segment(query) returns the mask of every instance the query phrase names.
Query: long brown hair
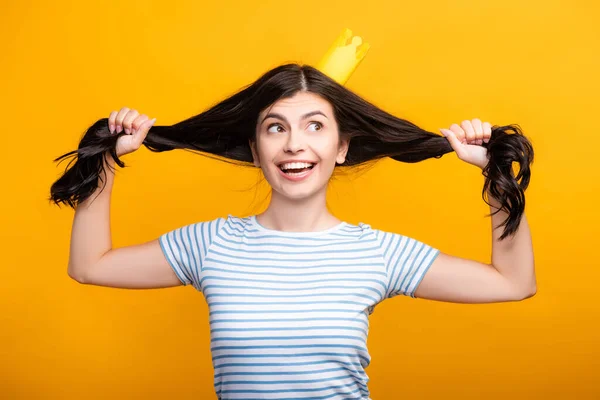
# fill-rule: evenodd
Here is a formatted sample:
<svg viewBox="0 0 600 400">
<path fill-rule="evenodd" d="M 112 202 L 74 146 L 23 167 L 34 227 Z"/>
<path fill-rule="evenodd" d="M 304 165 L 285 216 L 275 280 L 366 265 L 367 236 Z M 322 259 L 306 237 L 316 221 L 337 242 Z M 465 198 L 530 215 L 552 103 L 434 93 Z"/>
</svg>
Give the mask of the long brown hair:
<svg viewBox="0 0 600 400">
<path fill-rule="evenodd" d="M 331 103 L 341 136 L 351 140 L 343 166 L 354 166 L 385 157 L 404 162 L 413 163 L 432 158 L 438 158 L 454 150 L 445 137 L 422 129 L 410 122 L 390 114 L 372 104 L 311 66 L 292 63 L 279 66 L 265 73 L 254 82 L 200 114 L 170 126 L 152 126 L 143 143 L 149 150 L 156 152 L 185 149 L 225 161 L 253 167 L 249 141 L 255 142 L 257 119 L 260 112 L 280 99 L 291 97 L 299 91 L 308 91 L 319 95 Z M 501 208 L 510 216 L 499 226 L 505 226 L 500 240 L 516 232 L 525 208 L 524 192 L 530 181 L 530 168 L 534 154 L 532 146 L 518 125 L 493 126 L 490 141 L 482 145 L 487 148 L 489 162 L 483 173 L 485 180 L 482 196 L 485 202 L 489 204 L 484 196 L 488 192 L 501 203 Z M 98 186 L 98 180 L 105 165 L 104 158 L 108 152 L 121 168 L 125 165 L 116 155 L 116 141 L 120 134 L 111 134 L 108 128 L 108 118 L 103 118 L 94 123 L 84 134 L 77 149 L 56 158 L 55 162 L 68 157 L 73 157 L 65 172 L 51 187 L 49 200 L 58 205 L 63 202 L 73 208 L 92 194 Z M 515 161 L 520 167 L 517 176 L 512 172 Z"/>
</svg>

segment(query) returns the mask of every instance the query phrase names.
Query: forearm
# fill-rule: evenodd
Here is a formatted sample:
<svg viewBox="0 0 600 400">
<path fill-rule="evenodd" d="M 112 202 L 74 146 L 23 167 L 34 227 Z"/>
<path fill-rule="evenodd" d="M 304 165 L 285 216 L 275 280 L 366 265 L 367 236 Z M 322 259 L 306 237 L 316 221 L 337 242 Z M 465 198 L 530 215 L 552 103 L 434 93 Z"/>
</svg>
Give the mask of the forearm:
<svg viewBox="0 0 600 400">
<path fill-rule="evenodd" d="M 110 224 L 110 203 L 115 174 L 107 166 L 116 164 L 109 154 L 105 170 L 101 175 L 102 180 L 99 179 L 96 191 L 87 199 L 76 207 L 72 228 L 68 269 L 68 274 L 75 279 L 82 277 L 86 269 L 97 261 L 112 248 Z"/>
<path fill-rule="evenodd" d="M 504 240 L 498 241 L 504 227 L 494 228 L 500 225 L 507 218 L 508 214 L 504 211 L 500 211 L 491 217 L 492 223 L 492 265 L 506 278 L 515 284 L 525 294 L 533 294 L 536 290 L 536 280 L 534 266 L 534 259 L 531 235 L 525 212 L 523 215 L 517 231 L 514 236 L 507 236 Z M 500 208 L 500 203 L 488 193 L 488 201 L 491 203 L 490 212 L 494 212 Z"/>
</svg>

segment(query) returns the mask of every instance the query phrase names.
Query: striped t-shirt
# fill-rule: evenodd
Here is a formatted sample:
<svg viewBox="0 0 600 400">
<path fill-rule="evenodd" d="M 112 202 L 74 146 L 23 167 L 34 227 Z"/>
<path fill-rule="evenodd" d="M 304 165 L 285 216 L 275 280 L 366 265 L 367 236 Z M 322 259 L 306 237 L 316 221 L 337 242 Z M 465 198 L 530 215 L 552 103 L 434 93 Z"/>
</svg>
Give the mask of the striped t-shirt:
<svg viewBox="0 0 600 400">
<path fill-rule="evenodd" d="M 183 284 L 190 284 L 203 294 L 209 307 L 211 350 L 214 373 L 214 388 L 218 399 L 369 399 L 368 377 L 365 371 L 371 360 L 366 344 L 369 327 L 369 316 L 380 301 L 398 295 L 414 297 L 414 292 L 440 250 L 414 239 L 400 234 L 373 229 L 363 222 L 356 225 L 343 222 L 329 229 L 315 232 L 287 232 L 269 229 L 260 225 L 255 216 L 243 217 L 230 216 L 187 225 L 160 236 L 160 243 L 166 258 Z"/>
</svg>

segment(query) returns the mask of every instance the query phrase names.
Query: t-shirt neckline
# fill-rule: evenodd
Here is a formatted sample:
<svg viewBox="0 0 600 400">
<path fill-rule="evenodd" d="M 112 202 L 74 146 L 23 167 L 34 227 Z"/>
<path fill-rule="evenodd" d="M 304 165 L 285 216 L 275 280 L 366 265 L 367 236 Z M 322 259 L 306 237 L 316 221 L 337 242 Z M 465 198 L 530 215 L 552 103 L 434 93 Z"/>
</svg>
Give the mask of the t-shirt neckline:
<svg viewBox="0 0 600 400">
<path fill-rule="evenodd" d="M 325 230 L 316 231 L 312 231 L 292 232 L 270 229 L 265 227 L 259 223 L 255 215 L 251 215 L 250 220 L 253 226 L 260 231 L 268 233 L 282 236 L 297 237 L 308 237 L 321 235 L 326 234 L 340 230 L 348 225 L 348 222 L 343 221 L 336 225 L 332 227 Z"/>
</svg>

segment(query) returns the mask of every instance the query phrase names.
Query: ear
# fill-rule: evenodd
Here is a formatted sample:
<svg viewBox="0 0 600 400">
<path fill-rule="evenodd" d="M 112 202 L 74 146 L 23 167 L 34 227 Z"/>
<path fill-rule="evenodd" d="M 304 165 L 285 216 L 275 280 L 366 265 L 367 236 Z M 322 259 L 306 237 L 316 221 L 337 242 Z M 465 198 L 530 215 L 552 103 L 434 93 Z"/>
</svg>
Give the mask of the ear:
<svg viewBox="0 0 600 400">
<path fill-rule="evenodd" d="M 340 137 L 340 141 L 338 151 L 338 153 L 336 157 L 336 162 L 339 164 L 343 164 L 345 161 L 346 156 L 349 148 L 350 138 L 342 137 Z"/>
<path fill-rule="evenodd" d="M 251 140 L 249 140 L 249 146 L 250 146 L 253 158 L 253 162 L 256 167 L 260 167 L 260 164 L 258 155 L 256 149 L 256 143 Z"/>
</svg>

